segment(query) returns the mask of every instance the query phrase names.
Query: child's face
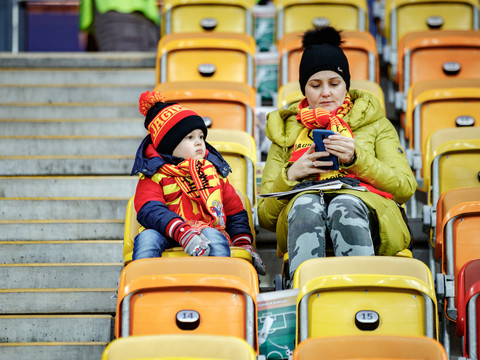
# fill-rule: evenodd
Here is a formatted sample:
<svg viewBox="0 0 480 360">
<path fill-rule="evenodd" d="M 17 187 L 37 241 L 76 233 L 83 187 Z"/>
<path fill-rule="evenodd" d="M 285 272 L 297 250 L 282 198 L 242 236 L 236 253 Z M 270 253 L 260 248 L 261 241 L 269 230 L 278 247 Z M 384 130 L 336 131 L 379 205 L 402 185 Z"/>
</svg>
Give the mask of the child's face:
<svg viewBox="0 0 480 360">
<path fill-rule="evenodd" d="M 200 129 L 195 129 L 183 138 L 183 139 L 176 147 L 173 151 L 172 155 L 182 158 L 187 159 L 191 158 L 194 159 L 204 159 L 206 150 L 203 131 Z"/>
</svg>

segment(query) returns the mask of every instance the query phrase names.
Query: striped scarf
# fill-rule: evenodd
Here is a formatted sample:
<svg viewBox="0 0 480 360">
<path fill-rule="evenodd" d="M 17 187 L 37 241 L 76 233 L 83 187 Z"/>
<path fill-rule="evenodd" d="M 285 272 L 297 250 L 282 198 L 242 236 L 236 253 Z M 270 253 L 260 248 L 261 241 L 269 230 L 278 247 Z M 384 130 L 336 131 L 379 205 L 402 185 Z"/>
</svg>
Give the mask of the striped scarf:
<svg viewBox="0 0 480 360">
<path fill-rule="evenodd" d="M 223 208 L 223 196 L 220 179 L 216 170 L 212 163 L 205 159 L 198 160 L 196 159 L 187 159 L 176 165 L 166 164 L 162 166 L 159 172 L 162 174 L 173 177 L 176 183 L 184 194 L 190 199 L 199 204 L 198 209 L 202 213 L 202 218 L 211 220 L 203 225 L 197 222 L 189 222 L 190 215 L 185 212 L 188 207 L 184 204 L 180 203 L 179 208 L 181 214 L 189 224 L 197 228 L 212 227 L 221 230 L 225 228 L 226 217 Z"/>
<path fill-rule="evenodd" d="M 294 147 L 290 161 L 294 162 L 300 158 L 308 149 L 312 142 L 312 129 L 326 129 L 338 132 L 342 135 L 353 138 L 353 132 L 343 118 L 351 109 L 354 106 L 348 93 L 342 105 L 332 112 L 321 108 L 312 109 L 308 107 L 308 101 L 305 97 L 299 105 L 299 111 L 297 115 L 297 120 L 305 126 L 298 136 L 295 142 Z M 333 170 L 324 174 L 319 174 L 319 180 L 338 178 L 348 175 L 344 170 L 333 171 Z"/>
</svg>

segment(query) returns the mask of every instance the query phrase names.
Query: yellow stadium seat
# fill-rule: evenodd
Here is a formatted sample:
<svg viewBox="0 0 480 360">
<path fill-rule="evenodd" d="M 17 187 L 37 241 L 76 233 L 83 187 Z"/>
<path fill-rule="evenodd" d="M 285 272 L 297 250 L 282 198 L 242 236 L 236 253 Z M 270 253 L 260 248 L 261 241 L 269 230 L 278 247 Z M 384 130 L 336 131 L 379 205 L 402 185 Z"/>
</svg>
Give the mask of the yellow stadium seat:
<svg viewBox="0 0 480 360">
<path fill-rule="evenodd" d="M 386 61 L 392 65 L 391 72 L 392 79 L 396 78 L 397 53 L 400 40 L 404 35 L 414 32 L 438 29 L 445 30 L 479 30 L 479 7 L 478 0 L 390 0 L 385 2 L 385 22 L 384 29 L 387 45 L 384 50 L 384 56 Z"/>
<path fill-rule="evenodd" d="M 236 337 L 229 336 L 213 335 L 170 334 L 166 335 L 154 335 L 134 336 L 122 338 L 118 338 L 109 343 L 103 352 L 101 360 L 145 360 L 149 359 L 162 360 L 171 360 L 175 359 L 180 360 L 215 360 L 256 360 L 256 354 L 252 347 L 244 340 Z"/>
<path fill-rule="evenodd" d="M 256 47 L 255 39 L 250 35 L 238 33 L 216 33 L 187 33 L 169 34 L 162 37 L 158 44 L 156 68 L 156 84 L 165 82 L 186 81 L 225 81 L 242 82 L 254 88 L 255 67 L 254 63 Z"/>
<path fill-rule="evenodd" d="M 238 82 L 216 81 L 176 81 L 158 84 L 154 89 L 165 95 L 166 101 L 173 102 L 179 102 L 183 106 L 193 110 L 205 119 L 208 126 L 213 129 L 226 129 L 247 131 L 246 132 L 254 137 L 255 121 L 254 111 L 256 104 L 255 93 L 255 89 L 244 83 Z"/>
<path fill-rule="evenodd" d="M 379 83 L 380 75 L 378 56 L 375 39 L 368 31 L 351 30 L 343 32 L 345 42 L 341 45 L 349 62 L 351 79 L 366 80 Z M 287 34 L 278 41 L 278 51 L 280 55 L 280 67 L 279 86 L 285 85 L 287 82 L 298 81 L 299 75 L 299 64 L 303 53 L 302 42 L 302 33 Z"/>
<path fill-rule="evenodd" d="M 125 267 L 120 275 L 115 322 L 115 338 L 121 337 L 168 334 L 217 335 L 232 336 L 245 340 L 258 354 L 257 310 L 256 299 L 259 289 L 257 272 L 251 264 L 241 259 L 226 257 L 173 257 L 134 260 Z"/>
<path fill-rule="evenodd" d="M 307 260 L 300 265 L 294 275 L 293 287 L 299 289 L 297 300 L 297 345 L 309 338 L 350 335 L 404 335 L 426 336 L 437 340 L 438 331 L 437 303 L 432 275 L 427 266 L 419 259 L 385 256 L 347 256 L 319 258 Z"/>
<path fill-rule="evenodd" d="M 277 105 L 278 108 L 287 108 L 291 105 L 302 100 L 304 97 L 300 90 L 299 81 L 292 81 L 287 83 L 279 88 L 277 100 L 278 100 Z M 376 96 L 378 99 L 384 110 L 385 106 L 384 94 L 382 89 L 378 83 L 365 80 L 351 79 L 351 89 L 356 89 L 365 91 Z"/>
<path fill-rule="evenodd" d="M 440 129 L 467 126 L 480 126 L 480 79 L 442 79 L 440 80 L 429 80 L 419 82 L 410 87 L 407 98 L 404 129 L 404 135 L 409 144 L 407 152 L 412 168 L 415 170 L 417 181 L 422 189 L 423 174 L 422 163 L 426 165 L 426 148 L 427 140 L 431 134 Z"/>
<path fill-rule="evenodd" d="M 127 206 L 124 232 L 123 251 L 124 266 L 125 265 L 132 261 L 134 238 L 138 235 L 141 226 L 136 219 L 137 213 L 134 206 L 134 197 L 132 196 L 129 200 Z M 255 233 L 254 222 L 251 209 L 252 208 L 249 200 L 243 193 L 237 190 L 237 193 L 240 197 L 248 214 L 250 226 L 252 232 L 253 240 L 255 240 Z M 251 262 L 253 257 L 244 249 L 240 247 L 231 246 L 230 249 L 232 257 L 241 258 Z M 187 257 L 188 255 L 184 252 L 182 247 L 178 246 L 173 248 L 167 249 L 162 253 L 162 257 Z"/>
<path fill-rule="evenodd" d="M 320 338 L 310 338 L 299 344 L 293 353 L 293 360 L 317 360 L 320 353 L 322 360 L 348 360 L 357 359 L 370 360 L 387 359 L 410 360 L 446 360 L 448 359 L 445 349 L 438 341 L 422 336 L 357 335 L 359 336 L 340 336 Z"/>
<path fill-rule="evenodd" d="M 402 39 L 399 46 L 397 79 L 399 91 L 397 95 L 396 106 L 399 110 L 404 110 L 404 103 L 406 95 L 410 87 L 421 81 L 440 79 L 452 80 L 457 79 L 468 79 L 473 78 L 480 79 L 480 35 L 478 30 L 446 30 L 444 31 L 425 31 L 406 34 Z"/>
<path fill-rule="evenodd" d="M 330 25 L 343 30 L 353 30 L 368 31 L 368 8 L 366 0 L 273 0 L 276 7 L 276 40 L 277 42 L 287 34 L 296 33 L 301 33 L 315 25 Z"/>
<path fill-rule="evenodd" d="M 213 32 L 242 33 L 253 36 L 253 25 L 254 21 L 253 10 L 255 0 L 163 0 L 162 13 L 162 35 L 174 33 Z"/>
</svg>

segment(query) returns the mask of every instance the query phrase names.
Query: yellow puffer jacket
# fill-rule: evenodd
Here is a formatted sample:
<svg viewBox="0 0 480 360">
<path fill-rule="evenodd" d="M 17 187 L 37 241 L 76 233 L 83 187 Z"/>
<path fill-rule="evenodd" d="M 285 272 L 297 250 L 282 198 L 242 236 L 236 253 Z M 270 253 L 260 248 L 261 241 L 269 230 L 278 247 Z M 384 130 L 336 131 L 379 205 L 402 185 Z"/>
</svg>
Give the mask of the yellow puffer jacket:
<svg viewBox="0 0 480 360">
<path fill-rule="evenodd" d="M 394 195 L 394 200 L 387 199 L 377 194 L 366 191 L 343 190 L 330 190 L 324 192 L 345 193 L 357 196 L 364 201 L 378 219 L 381 243 L 376 250 L 377 255 L 393 255 L 409 246 L 410 235 L 397 204 L 403 204 L 414 194 L 417 184 L 403 149 L 400 144 L 398 134 L 391 122 L 386 118 L 383 108 L 374 96 L 359 90 L 349 90 L 354 105 L 350 112 L 344 117 L 344 121 L 350 126 L 354 134 L 356 159 L 353 164 L 347 167 L 339 165 L 358 178 L 372 185 L 377 189 Z M 260 189 L 260 193 L 288 191 L 299 182 L 287 180 L 286 171 L 290 165 L 289 161 L 294 143 L 303 126 L 296 119 L 298 108 L 298 102 L 287 109 L 277 110 L 267 115 L 266 135 L 272 142 L 265 165 Z M 294 199 L 260 198 L 258 208 L 259 226 L 277 233 L 277 256 L 282 257 L 287 250 L 287 216 Z"/>
</svg>

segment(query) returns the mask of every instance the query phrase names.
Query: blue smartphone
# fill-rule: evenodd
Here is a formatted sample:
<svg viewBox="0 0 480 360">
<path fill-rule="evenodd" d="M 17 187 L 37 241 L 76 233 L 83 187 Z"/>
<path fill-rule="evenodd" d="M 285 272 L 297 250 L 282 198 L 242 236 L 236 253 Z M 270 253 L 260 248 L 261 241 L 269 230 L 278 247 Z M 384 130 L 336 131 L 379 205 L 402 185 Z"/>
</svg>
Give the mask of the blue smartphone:
<svg viewBox="0 0 480 360">
<path fill-rule="evenodd" d="M 323 140 L 329 136 L 334 134 L 334 131 L 321 129 L 314 129 L 312 132 L 313 140 L 315 144 L 315 151 L 318 152 L 322 151 L 326 151 L 324 145 Z M 334 165 L 321 168 L 325 169 L 334 170 L 339 170 L 338 159 L 336 156 L 330 154 L 329 156 L 320 158 L 317 160 L 324 161 L 332 161 Z"/>
</svg>

